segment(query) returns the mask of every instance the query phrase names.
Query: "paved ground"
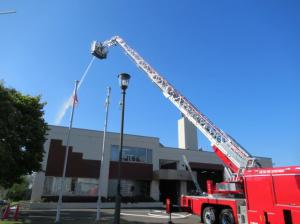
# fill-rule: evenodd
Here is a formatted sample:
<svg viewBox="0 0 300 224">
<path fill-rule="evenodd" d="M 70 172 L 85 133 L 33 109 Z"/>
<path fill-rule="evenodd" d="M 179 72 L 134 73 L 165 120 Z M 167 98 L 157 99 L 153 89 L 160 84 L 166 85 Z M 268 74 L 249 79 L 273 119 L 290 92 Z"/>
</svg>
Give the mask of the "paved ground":
<svg viewBox="0 0 300 224">
<path fill-rule="evenodd" d="M 163 210 L 141 209 L 121 209 L 121 223 L 127 223 L 140 224 L 144 223 L 155 224 L 159 224 L 168 223 L 168 216 Z M 94 209 L 86 209 L 78 210 L 62 210 L 61 215 L 61 224 L 78 224 L 82 223 L 87 224 L 95 224 L 96 210 Z M 20 218 L 24 223 L 37 224 L 53 224 L 55 219 L 56 211 L 54 210 L 37 210 L 33 211 L 24 211 L 20 213 Z M 176 224 L 199 224 L 199 217 L 187 213 L 181 212 L 172 214 L 173 219 L 171 220 Z M 105 224 L 109 224 L 113 223 L 113 217 L 114 209 L 102 209 L 101 216 L 101 223 Z"/>
</svg>

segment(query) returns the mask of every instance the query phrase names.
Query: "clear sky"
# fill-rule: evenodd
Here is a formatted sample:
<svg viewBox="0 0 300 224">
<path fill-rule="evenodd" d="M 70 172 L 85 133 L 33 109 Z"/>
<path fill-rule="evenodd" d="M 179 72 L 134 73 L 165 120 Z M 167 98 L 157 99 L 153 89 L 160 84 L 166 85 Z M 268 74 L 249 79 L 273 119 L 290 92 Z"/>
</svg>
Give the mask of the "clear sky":
<svg viewBox="0 0 300 224">
<path fill-rule="evenodd" d="M 272 157 L 276 166 L 300 164 L 300 103 L 300 2 L 296 0 L 217 1 L 181 0 L 176 1 L 130 0 L 117 1 L 109 0 L 100 1 L 58 0 L 33 1 L 1 0 L 0 11 L 15 9 L 15 14 L 0 15 L 0 77 L 7 86 L 16 88 L 26 94 L 36 95 L 41 94 L 43 101 L 47 102 L 45 109 L 45 120 L 52 125 L 59 111 L 72 92 L 75 79 L 80 79 L 91 59 L 90 44 L 93 40 L 105 40 L 114 35 L 120 35 L 158 71 L 219 127 L 229 133 L 253 155 Z M 102 130 L 105 116 L 104 103 L 107 85 L 112 87 L 112 95 L 108 130 L 117 133 L 120 129 L 120 89 L 118 85 L 117 75 L 121 72 L 127 72 L 132 76 L 126 99 L 125 133 L 158 137 L 163 145 L 177 147 L 177 123 L 180 113 L 124 54 L 119 48 L 112 48 L 106 61 L 95 60 L 78 93 L 79 103 L 75 113 L 74 127 Z M 209 144 L 199 132 L 199 145 L 210 151 Z M 70 110 L 60 124 L 68 126 Z"/>
</svg>

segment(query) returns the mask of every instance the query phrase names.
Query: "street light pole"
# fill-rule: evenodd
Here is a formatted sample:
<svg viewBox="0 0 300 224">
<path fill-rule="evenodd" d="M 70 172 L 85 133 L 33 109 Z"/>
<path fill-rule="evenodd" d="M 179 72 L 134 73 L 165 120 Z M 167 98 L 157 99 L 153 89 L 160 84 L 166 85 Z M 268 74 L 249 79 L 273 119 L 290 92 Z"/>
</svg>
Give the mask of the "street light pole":
<svg viewBox="0 0 300 224">
<path fill-rule="evenodd" d="M 119 80 L 121 89 L 122 91 L 122 103 L 121 122 L 120 141 L 119 155 L 118 166 L 118 172 L 117 187 L 116 200 L 115 205 L 114 224 L 120 224 L 120 217 L 121 197 L 121 164 L 122 160 L 123 142 L 124 120 L 125 104 L 125 100 L 126 90 L 128 86 L 130 77 L 130 75 L 125 73 L 121 73 L 123 74 L 118 75 Z"/>
</svg>

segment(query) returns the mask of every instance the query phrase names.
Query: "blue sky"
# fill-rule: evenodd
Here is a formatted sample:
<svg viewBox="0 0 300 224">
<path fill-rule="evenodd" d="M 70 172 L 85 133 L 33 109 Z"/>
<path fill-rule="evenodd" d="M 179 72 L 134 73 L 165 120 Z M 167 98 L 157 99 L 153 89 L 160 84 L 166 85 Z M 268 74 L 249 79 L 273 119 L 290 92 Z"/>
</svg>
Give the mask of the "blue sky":
<svg viewBox="0 0 300 224">
<path fill-rule="evenodd" d="M 272 157 L 276 166 L 300 164 L 300 150 L 299 146 L 300 132 L 300 104 L 300 75 L 300 1 L 236 1 L 153 1 L 147 0 L 107 1 L 57 1 L 33 1 L 1 0 L 0 11 L 14 9 L 18 13 L 7 15 L 0 15 L 0 77 L 7 86 L 16 88 L 26 94 L 36 95 L 41 94 L 43 101 L 47 102 L 45 109 L 45 120 L 52 125 L 60 109 L 72 92 L 75 79 L 80 79 L 91 58 L 90 51 L 90 43 L 94 40 L 105 40 L 115 35 L 120 35 L 158 71 L 219 127 L 230 134 L 250 152 L 254 155 Z M 117 76 L 120 72 L 128 72 L 132 77 L 127 93 L 125 133 L 159 137 L 163 145 L 177 147 L 177 123 L 180 113 L 124 54 L 119 48 L 112 48 L 106 61 L 95 61 L 79 91 L 79 104 L 76 109 L 74 127 L 102 130 L 104 122 L 104 102 L 107 86 L 112 86 L 112 95 L 108 131 L 118 132 L 120 128 L 120 90 L 118 85 Z M 209 144 L 199 132 L 199 145 L 210 151 Z M 60 124 L 68 126 L 70 110 Z"/>
</svg>

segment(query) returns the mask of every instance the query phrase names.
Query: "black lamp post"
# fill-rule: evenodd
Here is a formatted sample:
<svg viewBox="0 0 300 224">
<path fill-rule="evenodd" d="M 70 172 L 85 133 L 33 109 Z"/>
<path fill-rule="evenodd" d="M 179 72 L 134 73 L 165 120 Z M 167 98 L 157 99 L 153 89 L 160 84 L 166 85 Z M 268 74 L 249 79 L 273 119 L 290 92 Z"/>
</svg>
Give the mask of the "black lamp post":
<svg viewBox="0 0 300 224">
<path fill-rule="evenodd" d="M 115 205 L 114 224 L 119 224 L 120 222 L 120 217 L 121 197 L 121 166 L 122 158 L 123 144 L 123 140 L 124 120 L 125 100 L 125 98 L 126 90 L 128 86 L 130 77 L 130 75 L 125 73 L 122 73 L 118 75 L 119 82 L 122 92 L 122 103 L 121 122 L 120 141 L 119 155 L 118 166 L 118 170 L 117 189 L 116 200 Z"/>
</svg>

